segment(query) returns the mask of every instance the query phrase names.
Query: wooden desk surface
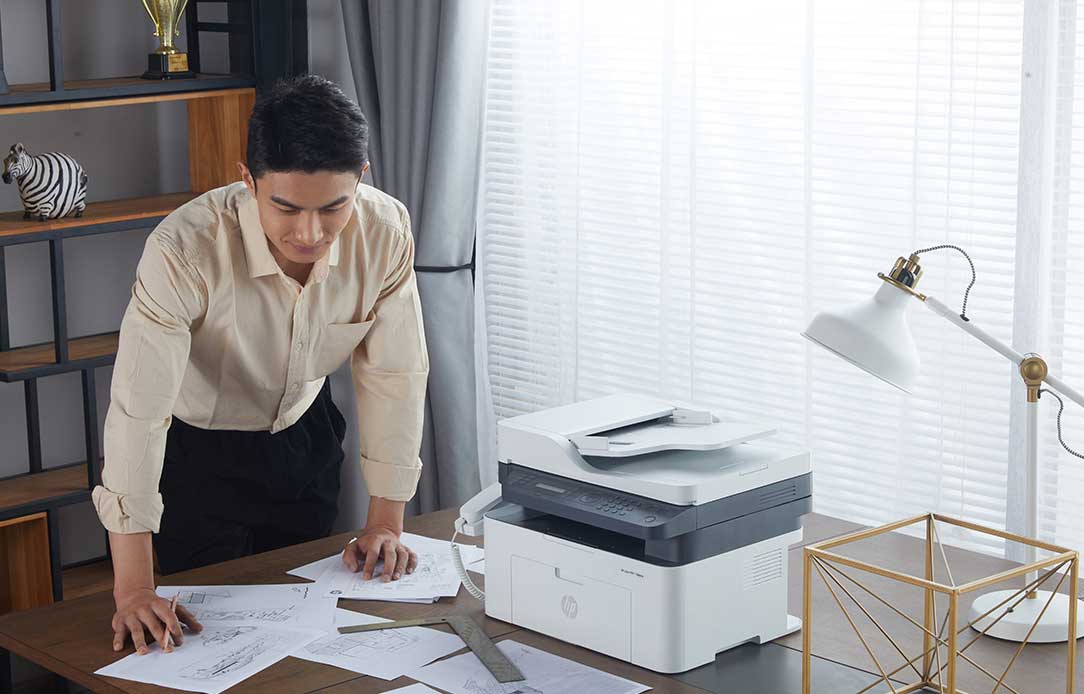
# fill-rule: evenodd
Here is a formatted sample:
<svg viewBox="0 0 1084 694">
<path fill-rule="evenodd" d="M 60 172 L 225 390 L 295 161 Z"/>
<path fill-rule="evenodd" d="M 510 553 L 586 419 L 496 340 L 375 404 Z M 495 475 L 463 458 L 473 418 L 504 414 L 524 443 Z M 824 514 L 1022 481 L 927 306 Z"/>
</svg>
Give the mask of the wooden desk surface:
<svg viewBox="0 0 1084 694">
<path fill-rule="evenodd" d="M 94 691 L 110 693 L 143 693 L 176 691 L 145 684 L 95 676 L 93 671 L 132 652 L 112 653 L 109 623 L 114 609 L 111 593 L 106 591 L 46 607 L 0 617 L 0 646 Z M 470 614 L 496 640 L 510 638 L 653 687 L 662 694 L 709 694 L 707 690 L 484 616 L 481 604 L 462 590 L 459 596 L 429 605 L 342 601 L 339 605 L 391 619 L 444 614 Z M 303 582 L 284 571 L 339 551 L 350 535 L 346 534 L 165 577 L 170 584 L 246 584 Z M 230 692 L 292 693 L 320 691 L 327 694 L 390 691 L 413 682 L 405 677 L 390 682 L 295 658 L 287 658 L 233 688 Z M 827 591 L 822 587 L 815 591 L 813 630 L 815 655 L 872 673 L 876 669 Z M 1023 694 L 1064 693 L 1064 645 L 1028 645 L 1006 681 Z M 915 572 L 923 564 L 921 541 L 893 533 L 879 542 L 845 548 L 848 555 Z M 870 599 L 862 602 L 886 626 L 904 649 L 917 653 L 921 642 L 920 633 L 901 619 Z M 1008 563 L 969 552 L 949 550 L 949 559 L 958 583 L 962 577 L 994 572 Z M 999 676 L 1016 645 L 982 638 L 968 653 Z M 921 615 L 921 592 L 858 577 L 907 614 Z M 407 531 L 448 539 L 456 512 L 448 510 L 406 520 Z M 804 545 L 859 528 L 854 524 L 813 514 L 806 517 Z M 801 615 L 801 549 L 799 545 L 790 551 L 790 613 Z M 961 688 L 968 691 L 988 691 L 994 685 L 976 670 L 964 665 Z M 879 657 L 895 665 L 903 663 L 889 643 L 879 636 L 870 640 Z M 801 633 L 776 641 L 780 647 L 801 652 Z M 743 683 L 733 682 L 724 691 L 744 692 Z M 777 694 L 798 694 L 799 682 L 795 679 L 793 688 Z M 1083 644 L 1078 647 L 1078 661 L 1084 658 Z M 865 623 L 863 633 L 873 632 L 873 627 Z"/>
<path fill-rule="evenodd" d="M 95 692 L 144 694 L 178 690 L 94 675 L 94 671 L 133 652 L 131 646 L 121 654 L 112 652 L 110 622 L 114 608 L 111 591 L 103 591 L 86 597 L 0 617 L 0 646 Z M 546 650 L 655 687 L 657 692 L 677 694 L 704 694 L 704 690 L 674 682 L 668 678 L 486 617 L 481 603 L 462 590 L 455 599 L 445 598 L 431 605 L 340 600 L 340 606 L 391 619 L 466 613 L 480 623 L 492 638 L 510 635 Z M 351 534 L 341 535 L 164 577 L 162 581 L 172 585 L 302 583 L 308 581 L 287 575 L 285 571 L 340 551 Z M 389 682 L 334 667 L 288 657 L 229 690 L 233 693 L 294 694 L 305 692 L 385 692 L 414 682 L 405 678 Z M 406 520 L 407 531 L 433 537 L 450 538 L 456 510 L 446 510 Z"/>
</svg>

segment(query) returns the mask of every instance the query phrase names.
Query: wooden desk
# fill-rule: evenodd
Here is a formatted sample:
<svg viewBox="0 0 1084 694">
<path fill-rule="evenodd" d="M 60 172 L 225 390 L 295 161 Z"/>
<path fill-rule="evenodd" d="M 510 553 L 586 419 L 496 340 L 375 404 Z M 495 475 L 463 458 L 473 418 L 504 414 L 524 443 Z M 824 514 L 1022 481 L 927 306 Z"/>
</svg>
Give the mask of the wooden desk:
<svg viewBox="0 0 1084 694">
<path fill-rule="evenodd" d="M 800 633 L 765 646 L 746 646 L 720 655 L 716 662 L 675 677 L 663 676 L 484 616 L 481 604 L 462 590 L 459 596 L 429 605 L 342 601 L 339 605 L 391 619 L 442 614 L 470 614 L 496 640 L 513 639 L 653 687 L 661 694 L 797 694 L 800 690 Z M 109 624 L 113 611 L 112 595 L 108 591 L 0 618 L 0 646 L 94 692 L 143 693 L 174 691 L 150 685 L 96 676 L 93 671 L 132 652 L 112 653 Z M 815 653 L 814 690 L 820 694 L 853 693 L 875 679 L 869 672 L 875 669 L 827 591 L 815 591 L 814 632 Z M 338 551 L 349 538 L 346 534 L 166 577 L 170 584 L 243 584 L 303 582 L 285 574 L 287 570 Z M 405 678 L 390 682 L 299 659 L 287 658 L 235 687 L 231 692 L 346 694 L 350 692 L 386 692 L 412 683 Z M 1010 683 L 1023 694 L 1064 693 L 1057 676 L 1064 664 L 1064 645 L 1028 647 L 1014 668 Z M 878 561 L 922 555 L 919 540 L 892 534 L 884 542 L 853 554 Z M 406 520 L 409 532 L 447 539 L 456 513 L 448 510 Z M 814 514 L 806 517 L 805 544 L 857 529 L 853 524 Z M 1007 564 L 981 555 L 953 550 L 948 554 L 955 573 L 970 574 Z M 797 546 L 790 551 L 790 613 L 801 615 L 801 549 Z M 979 643 L 969 653 L 987 665 L 1006 664 L 1012 650 L 1008 643 Z M 912 599 L 901 589 L 889 594 L 905 612 L 910 610 Z M 977 687 L 972 677 L 968 691 L 989 691 L 993 684 Z"/>
</svg>

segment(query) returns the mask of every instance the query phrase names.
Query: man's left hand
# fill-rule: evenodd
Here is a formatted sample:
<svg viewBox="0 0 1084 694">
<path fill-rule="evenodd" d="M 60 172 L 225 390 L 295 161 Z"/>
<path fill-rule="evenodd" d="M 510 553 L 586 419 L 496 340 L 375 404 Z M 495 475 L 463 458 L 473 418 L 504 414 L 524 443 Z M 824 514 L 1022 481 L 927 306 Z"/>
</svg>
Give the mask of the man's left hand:
<svg viewBox="0 0 1084 694">
<path fill-rule="evenodd" d="M 361 569 L 365 580 L 372 579 L 377 562 L 383 559 L 383 566 L 380 575 L 383 582 L 398 580 L 404 574 L 411 574 L 418 564 L 418 556 L 400 541 L 399 533 L 389 527 L 377 525 L 368 525 L 357 539 L 348 544 L 343 553 L 343 562 L 351 571 L 356 572 Z"/>
</svg>

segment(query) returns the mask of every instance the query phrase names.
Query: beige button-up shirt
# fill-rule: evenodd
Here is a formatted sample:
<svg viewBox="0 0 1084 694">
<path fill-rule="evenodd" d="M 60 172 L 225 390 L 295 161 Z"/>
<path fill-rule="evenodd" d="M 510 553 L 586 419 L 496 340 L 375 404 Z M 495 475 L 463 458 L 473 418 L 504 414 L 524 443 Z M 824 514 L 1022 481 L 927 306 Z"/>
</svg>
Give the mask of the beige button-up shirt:
<svg viewBox="0 0 1084 694">
<path fill-rule="evenodd" d="M 173 416 L 199 428 L 279 432 L 296 422 L 318 395 L 326 376 L 349 359 L 356 393 L 362 473 L 371 495 L 404 502 L 413 496 L 420 473 L 419 454 L 428 361 L 413 263 L 414 247 L 407 210 L 398 200 L 363 184 L 355 197 L 355 214 L 324 257 L 315 264 L 304 287 L 284 274 L 272 255 L 260 223 L 256 202 L 242 182 L 206 192 L 170 214 L 148 237 L 121 327 L 103 443 L 105 462 L 101 485 L 93 489 L 93 501 L 104 527 L 116 533 L 157 532 L 164 506 L 159 490 L 167 432 Z"/>
</svg>

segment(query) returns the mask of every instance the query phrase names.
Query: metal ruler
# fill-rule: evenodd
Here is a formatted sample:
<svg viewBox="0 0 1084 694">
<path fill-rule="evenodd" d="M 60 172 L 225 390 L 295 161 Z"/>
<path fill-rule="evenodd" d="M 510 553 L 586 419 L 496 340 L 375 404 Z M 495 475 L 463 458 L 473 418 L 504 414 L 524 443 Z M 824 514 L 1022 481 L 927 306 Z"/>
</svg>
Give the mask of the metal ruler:
<svg viewBox="0 0 1084 694">
<path fill-rule="evenodd" d="M 483 630 L 472 618 L 462 615 L 453 615 L 444 617 L 430 618 L 419 618 L 354 626 L 340 627 L 337 632 L 344 634 L 409 627 L 446 624 L 462 638 L 466 645 L 479 659 L 498 682 L 503 683 L 521 681 L 525 679 L 519 670 L 496 646 Z"/>
</svg>

